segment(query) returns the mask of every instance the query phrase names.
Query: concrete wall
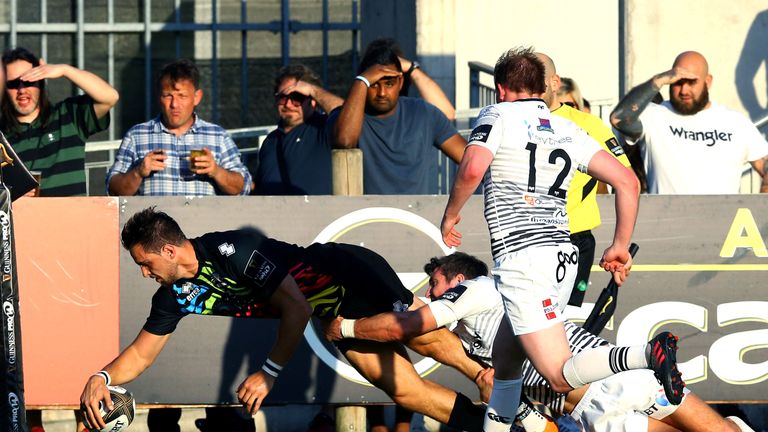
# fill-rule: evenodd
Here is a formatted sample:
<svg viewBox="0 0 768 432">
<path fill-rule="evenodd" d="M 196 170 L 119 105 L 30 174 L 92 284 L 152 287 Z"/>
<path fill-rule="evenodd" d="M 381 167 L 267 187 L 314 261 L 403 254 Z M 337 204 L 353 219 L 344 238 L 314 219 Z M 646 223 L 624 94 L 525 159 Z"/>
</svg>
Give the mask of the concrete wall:
<svg viewBox="0 0 768 432">
<path fill-rule="evenodd" d="M 766 115 L 766 72 L 765 63 L 768 53 L 768 2 L 752 0 L 736 0 L 727 3 L 717 0 L 684 0 L 673 2 L 657 0 L 626 0 L 627 14 L 627 44 L 626 71 L 619 71 L 619 28 L 620 2 L 612 0 L 588 0 L 576 2 L 565 0 L 543 0 L 535 2 L 488 0 L 481 3 L 467 0 L 417 0 L 417 44 L 419 55 L 427 57 L 436 55 L 455 58 L 454 82 L 456 108 L 469 108 L 469 82 L 467 61 L 478 61 L 491 65 L 506 48 L 522 45 L 530 45 L 553 56 L 560 75 L 574 78 L 590 101 L 612 105 L 619 101 L 619 74 L 626 73 L 627 84 L 630 88 L 648 79 L 651 75 L 668 69 L 678 53 L 691 49 L 701 51 L 709 60 L 714 80 L 711 96 L 715 100 L 749 114 L 755 119 Z M 445 66 L 451 62 L 443 59 L 439 69 L 428 71 L 450 85 L 450 71 Z"/>
</svg>

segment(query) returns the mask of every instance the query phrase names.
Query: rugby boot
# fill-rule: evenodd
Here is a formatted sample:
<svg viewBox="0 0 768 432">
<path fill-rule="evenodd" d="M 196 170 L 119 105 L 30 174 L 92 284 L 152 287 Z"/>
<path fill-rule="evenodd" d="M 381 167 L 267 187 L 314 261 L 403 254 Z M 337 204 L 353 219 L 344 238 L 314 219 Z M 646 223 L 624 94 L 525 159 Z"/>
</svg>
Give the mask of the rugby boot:
<svg viewBox="0 0 768 432">
<path fill-rule="evenodd" d="M 655 376 L 664 389 L 666 396 L 670 403 L 677 405 L 681 403 L 684 392 L 685 384 L 677 367 L 676 358 L 677 342 L 679 338 L 668 332 L 662 332 L 649 341 L 648 360 L 649 368 L 653 370 Z"/>
</svg>

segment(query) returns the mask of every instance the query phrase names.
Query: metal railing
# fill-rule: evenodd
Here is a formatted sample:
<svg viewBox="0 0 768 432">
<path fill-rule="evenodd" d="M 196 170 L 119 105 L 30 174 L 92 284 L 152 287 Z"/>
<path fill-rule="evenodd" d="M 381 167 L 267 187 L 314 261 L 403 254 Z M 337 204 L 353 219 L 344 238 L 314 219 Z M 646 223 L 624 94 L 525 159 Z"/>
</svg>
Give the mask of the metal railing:
<svg viewBox="0 0 768 432">
<path fill-rule="evenodd" d="M 329 71 L 329 32 L 350 31 L 351 44 L 350 73 L 354 73 L 358 60 L 360 23 L 359 16 L 359 0 L 321 0 L 315 4 L 296 3 L 304 9 L 318 7 L 317 13 L 309 13 L 316 22 L 303 22 L 291 17 L 291 0 L 273 0 L 273 4 L 244 0 L 210 0 L 210 10 L 204 2 L 143 0 L 134 12 L 117 0 L 110 0 L 86 7 L 86 0 L 74 0 L 68 10 L 53 10 L 48 0 L 39 0 L 37 5 L 24 3 L 18 0 L 7 0 L 6 6 L 0 6 L 0 11 L 7 11 L 7 21 L 0 18 L 0 34 L 4 34 L 6 46 L 16 47 L 21 36 L 32 50 L 45 59 L 62 55 L 57 49 L 71 38 L 72 50 L 78 69 L 104 69 L 107 82 L 122 92 L 127 90 L 118 85 L 121 64 L 128 58 L 136 61 L 136 66 L 143 69 L 143 82 L 133 75 L 129 81 L 135 85 L 134 91 L 143 92 L 143 100 L 123 109 L 141 112 L 143 102 L 143 120 L 152 117 L 154 83 L 153 72 L 163 58 L 190 57 L 199 63 L 210 62 L 210 95 L 206 87 L 206 105 L 211 104 L 209 118 L 215 123 L 221 123 L 221 113 L 227 102 L 222 92 L 227 85 L 226 80 L 239 81 L 240 125 L 247 125 L 246 116 L 253 105 L 249 100 L 249 86 L 255 79 L 248 48 L 258 48 L 248 34 L 254 32 L 268 32 L 280 35 L 279 56 L 284 66 L 292 60 L 291 36 L 304 31 L 320 32 L 316 43 L 321 52 L 307 53 L 307 47 L 301 46 L 305 56 L 320 56 L 320 76 L 327 83 L 334 70 Z M 279 19 L 267 22 L 255 22 L 253 10 L 279 7 Z M 334 13 L 348 6 L 351 10 L 349 22 L 332 21 L 328 6 L 333 1 Z M 132 124 L 120 125 L 113 121 L 108 131 L 108 139 L 116 139 Z M 222 60 L 239 60 L 241 70 L 226 77 Z M 239 54 L 222 41 L 227 34 L 240 34 Z M 227 22 L 220 10 L 239 8 L 239 17 Z M 126 39 L 118 37 L 136 35 L 142 42 L 133 46 L 125 53 Z M 90 63 L 97 59 L 105 64 L 90 64 L 86 68 L 86 55 Z M 92 41 L 106 35 L 105 43 Z M 188 19 L 190 8 L 194 8 L 192 19 Z M 101 22 L 93 22 L 96 15 Z M 86 37 L 90 41 L 86 50 Z M 207 15 L 201 18 L 194 14 Z"/>
<path fill-rule="evenodd" d="M 121 140 L 107 140 L 103 141 L 88 142 L 85 147 L 86 157 L 85 170 L 87 195 L 92 196 L 106 195 L 105 185 L 106 171 L 114 163 L 116 151 L 120 147 Z M 227 131 L 238 146 L 244 162 L 248 166 L 251 158 L 257 157 L 259 148 L 268 134 L 275 129 L 277 125 L 269 125 L 245 128 L 231 129 Z"/>
</svg>

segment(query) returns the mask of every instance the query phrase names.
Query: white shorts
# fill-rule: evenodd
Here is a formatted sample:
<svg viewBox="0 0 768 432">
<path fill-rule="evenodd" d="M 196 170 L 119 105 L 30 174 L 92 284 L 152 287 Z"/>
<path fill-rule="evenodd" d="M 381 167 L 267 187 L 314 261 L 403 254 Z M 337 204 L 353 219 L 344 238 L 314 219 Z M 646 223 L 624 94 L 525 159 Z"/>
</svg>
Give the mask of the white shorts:
<svg viewBox="0 0 768 432">
<path fill-rule="evenodd" d="M 502 295 L 507 316 L 516 335 L 526 334 L 545 329 L 563 321 L 562 313 L 568 303 L 578 268 L 578 249 L 569 242 L 555 246 L 531 247 L 509 254 L 498 260 L 492 272 L 497 282 L 497 287 Z"/>
<path fill-rule="evenodd" d="M 581 422 L 586 431 L 615 432 L 632 432 L 639 431 L 646 432 L 648 428 L 648 417 L 660 420 L 674 413 L 678 407 L 667 400 L 662 385 L 658 383 L 652 371 L 647 369 L 639 369 L 624 372 L 596 382 L 592 383 L 571 414 L 572 418 Z M 684 398 L 690 391 L 686 388 L 684 392 Z"/>
</svg>

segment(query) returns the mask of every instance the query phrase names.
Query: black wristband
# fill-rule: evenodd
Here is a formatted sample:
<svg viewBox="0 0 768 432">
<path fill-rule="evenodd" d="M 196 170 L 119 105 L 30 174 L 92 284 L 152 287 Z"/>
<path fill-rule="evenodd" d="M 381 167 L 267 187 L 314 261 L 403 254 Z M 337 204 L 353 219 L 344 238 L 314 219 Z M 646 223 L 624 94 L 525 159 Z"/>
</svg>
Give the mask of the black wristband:
<svg viewBox="0 0 768 432">
<path fill-rule="evenodd" d="M 406 74 L 410 74 L 414 71 L 412 70 L 418 69 L 422 66 L 420 64 L 418 61 L 412 61 L 412 63 Z"/>
</svg>

